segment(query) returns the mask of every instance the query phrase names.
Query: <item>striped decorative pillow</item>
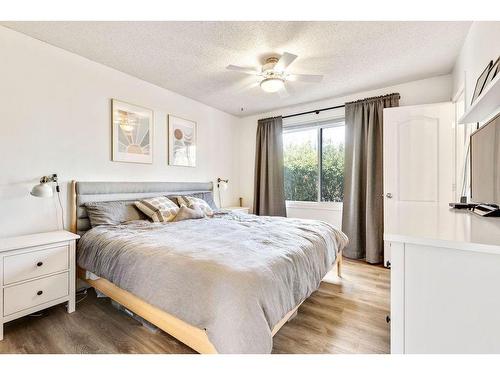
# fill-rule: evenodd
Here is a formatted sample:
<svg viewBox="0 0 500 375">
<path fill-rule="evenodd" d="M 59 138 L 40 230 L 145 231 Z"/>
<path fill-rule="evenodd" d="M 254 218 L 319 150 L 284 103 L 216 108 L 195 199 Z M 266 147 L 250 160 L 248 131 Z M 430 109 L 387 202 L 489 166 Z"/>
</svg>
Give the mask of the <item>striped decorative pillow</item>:
<svg viewBox="0 0 500 375">
<path fill-rule="evenodd" d="M 212 209 L 207 202 L 200 198 L 198 198 L 190 196 L 177 196 L 177 200 L 180 206 L 186 206 L 189 208 L 193 208 L 194 206 L 198 206 L 203 212 L 206 216 L 211 217 L 215 214 L 214 213 Z"/>
<path fill-rule="evenodd" d="M 155 222 L 169 222 L 173 220 L 178 212 L 179 208 L 176 204 L 169 199 L 163 196 L 158 197 L 145 199 L 135 202 L 135 206 Z"/>
</svg>

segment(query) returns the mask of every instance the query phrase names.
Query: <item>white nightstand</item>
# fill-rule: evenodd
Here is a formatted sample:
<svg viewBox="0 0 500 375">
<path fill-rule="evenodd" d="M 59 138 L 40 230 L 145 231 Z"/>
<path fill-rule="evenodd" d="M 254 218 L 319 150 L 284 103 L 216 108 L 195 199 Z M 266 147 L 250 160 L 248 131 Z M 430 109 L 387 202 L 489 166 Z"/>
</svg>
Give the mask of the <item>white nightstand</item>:
<svg viewBox="0 0 500 375">
<path fill-rule="evenodd" d="M 74 312 L 75 308 L 75 243 L 79 236 L 66 231 L 55 231 L 0 239 L 0 340 L 3 340 L 3 324 L 7 322 L 63 302 L 68 302 L 68 313 Z"/>
<path fill-rule="evenodd" d="M 249 207 L 242 207 L 236 206 L 233 206 L 229 207 L 223 207 L 222 209 L 231 211 L 236 212 L 248 214 L 250 209 Z"/>
</svg>

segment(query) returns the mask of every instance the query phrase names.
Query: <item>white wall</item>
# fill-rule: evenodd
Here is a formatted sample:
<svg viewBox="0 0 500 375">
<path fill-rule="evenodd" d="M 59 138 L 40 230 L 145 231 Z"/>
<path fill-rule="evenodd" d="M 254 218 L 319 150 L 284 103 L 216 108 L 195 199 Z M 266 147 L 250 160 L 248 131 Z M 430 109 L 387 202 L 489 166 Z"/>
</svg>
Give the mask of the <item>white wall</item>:
<svg viewBox="0 0 500 375">
<path fill-rule="evenodd" d="M 252 206 L 255 150 L 255 132 L 258 119 L 280 114 L 288 114 L 341 104 L 347 101 L 393 92 L 401 93 L 401 106 L 447 101 L 451 98 L 452 76 L 442 76 L 281 109 L 260 115 L 238 118 L 128 75 L 0 26 L 0 122 L 2 146 L 0 156 L 0 203 L 3 213 L 0 217 L 0 237 L 57 229 L 57 203 L 55 199 L 40 199 L 29 196 L 29 191 L 43 174 L 58 173 L 62 182 L 66 224 L 69 219 L 66 204 L 67 183 L 71 180 L 146 181 L 212 181 L 218 176 L 230 179 L 229 189 L 224 193 L 224 205 L 237 204 L 238 197 L 243 197 L 244 206 Z M 152 165 L 112 162 L 110 132 L 110 98 L 119 99 L 153 109 L 155 127 L 153 151 L 154 161 Z M 197 168 L 171 167 L 167 166 L 167 141 L 166 116 L 169 113 L 194 120 L 198 125 Z M 308 207 L 288 209 L 289 216 L 322 219 L 340 227 L 341 212 Z M 326 111 L 320 116 L 331 116 Z"/>
<path fill-rule="evenodd" d="M 500 22 L 486 22 L 478 21 L 472 23 L 453 70 L 453 94 L 456 94 L 465 83 L 466 107 L 470 106 L 477 79 L 484 69 L 490 60 L 495 61 L 500 55 Z"/>
<path fill-rule="evenodd" d="M 247 117 L 240 119 L 239 147 L 240 191 L 245 205 L 252 207 L 253 203 L 255 148 L 257 123 L 258 119 L 280 115 L 284 115 L 344 104 L 346 102 L 373 96 L 397 92 L 401 94 L 400 106 L 445 102 L 451 100 L 452 80 L 451 75 L 445 75 L 383 88 L 354 94 L 342 97 L 319 101 L 297 106 L 284 108 L 270 112 Z M 312 204 L 299 207 L 287 208 L 288 217 L 296 217 L 325 220 L 340 228 L 342 212 L 340 208 L 329 209 L 316 207 Z M 329 112 L 323 112 L 317 115 L 323 117 L 344 115 L 337 110 Z"/>
<path fill-rule="evenodd" d="M 230 178 L 229 188 L 224 194 L 225 205 L 236 204 L 239 190 L 238 164 L 234 157 L 238 150 L 238 118 L 190 99 L 8 29 L 0 26 L 0 126 L 1 130 L 0 167 L 0 237 L 57 229 L 56 200 L 30 197 L 29 191 L 42 175 L 57 172 L 63 182 L 63 202 L 65 206 L 67 182 L 73 179 L 96 181 L 212 181 L 219 177 Z M 110 98 L 119 99 L 149 108 L 154 110 L 154 138 L 153 151 L 154 161 L 152 165 L 112 162 L 110 158 L 111 151 L 110 126 Z M 167 142 L 166 117 L 168 113 L 196 121 L 198 126 L 197 168 L 173 167 L 167 166 Z M 66 208 L 66 224 L 68 219 Z"/>
<path fill-rule="evenodd" d="M 477 79 L 483 71 L 490 60 L 495 61 L 500 55 L 500 22 L 473 22 L 470 28 L 454 67 L 452 75 L 453 77 L 453 96 L 456 101 L 456 109 L 458 119 L 470 106 Z M 455 164 L 457 187 L 456 199 L 458 200 L 462 194 L 466 195 L 470 194 L 468 187 L 470 183 L 470 177 L 464 174 L 464 170 L 465 163 L 469 160 L 467 156 L 467 149 L 470 134 L 476 129 L 476 124 L 456 124 Z M 462 185 L 465 185 L 466 191 L 462 193 Z"/>
</svg>

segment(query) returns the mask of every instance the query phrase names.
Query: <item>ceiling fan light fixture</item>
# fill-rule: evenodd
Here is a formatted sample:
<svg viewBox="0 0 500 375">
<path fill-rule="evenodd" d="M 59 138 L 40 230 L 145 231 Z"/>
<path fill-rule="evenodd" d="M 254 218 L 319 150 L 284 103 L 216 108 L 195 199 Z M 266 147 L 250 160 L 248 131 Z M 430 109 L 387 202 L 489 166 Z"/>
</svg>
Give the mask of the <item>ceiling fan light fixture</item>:
<svg viewBox="0 0 500 375">
<path fill-rule="evenodd" d="M 267 78 L 263 80 L 262 80 L 260 84 L 261 87 L 265 92 L 272 93 L 278 92 L 280 90 L 284 87 L 284 80 L 280 78 Z"/>
</svg>

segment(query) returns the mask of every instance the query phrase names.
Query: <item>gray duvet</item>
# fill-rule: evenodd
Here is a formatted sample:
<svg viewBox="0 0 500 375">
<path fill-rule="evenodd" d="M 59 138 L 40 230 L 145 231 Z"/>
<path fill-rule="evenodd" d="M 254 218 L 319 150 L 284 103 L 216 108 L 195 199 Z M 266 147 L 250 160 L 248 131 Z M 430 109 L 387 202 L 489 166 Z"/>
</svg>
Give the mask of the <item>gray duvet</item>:
<svg viewBox="0 0 500 375">
<path fill-rule="evenodd" d="M 321 280 L 335 262 L 336 252 L 346 244 L 347 238 L 343 233 L 322 221 L 230 214 L 220 214 L 213 218 L 183 221 L 172 223 L 153 223 L 146 221 L 137 221 L 122 225 L 98 226 L 85 233 L 79 241 L 77 260 L 80 267 L 84 268 L 196 327 L 205 329 L 209 338 L 219 353 L 270 353 L 272 349 L 272 329 L 285 315 L 318 288 Z"/>
</svg>

